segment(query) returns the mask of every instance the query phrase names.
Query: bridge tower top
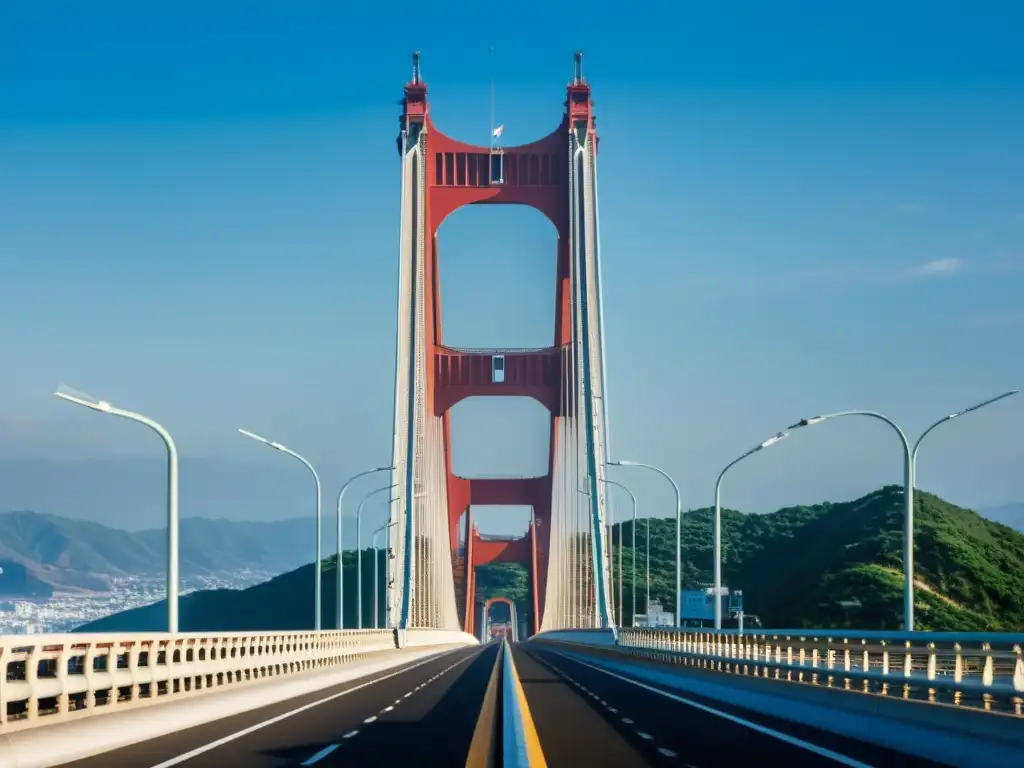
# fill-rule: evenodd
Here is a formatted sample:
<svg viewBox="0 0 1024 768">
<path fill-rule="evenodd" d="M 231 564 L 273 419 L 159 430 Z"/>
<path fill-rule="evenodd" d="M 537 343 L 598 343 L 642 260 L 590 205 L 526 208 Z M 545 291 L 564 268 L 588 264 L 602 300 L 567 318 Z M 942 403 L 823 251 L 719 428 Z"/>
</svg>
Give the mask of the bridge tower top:
<svg viewBox="0 0 1024 768">
<path fill-rule="evenodd" d="M 585 121 L 584 129 L 593 132 L 596 128 L 596 122 L 593 115 L 593 105 L 590 85 L 586 82 L 583 72 L 583 53 L 577 50 L 574 54 L 574 66 L 572 79 L 567 87 L 566 116 L 569 128 L 579 128 L 579 121 Z M 420 63 L 421 55 L 420 51 L 413 51 L 412 56 L 412 77 L 404 86 L 403 110 L 400 120 L 401 128 L 411 135 L 415 126 L 422 126 L 428 118 L 427 86 L 422 76 Z"/>
</svg>

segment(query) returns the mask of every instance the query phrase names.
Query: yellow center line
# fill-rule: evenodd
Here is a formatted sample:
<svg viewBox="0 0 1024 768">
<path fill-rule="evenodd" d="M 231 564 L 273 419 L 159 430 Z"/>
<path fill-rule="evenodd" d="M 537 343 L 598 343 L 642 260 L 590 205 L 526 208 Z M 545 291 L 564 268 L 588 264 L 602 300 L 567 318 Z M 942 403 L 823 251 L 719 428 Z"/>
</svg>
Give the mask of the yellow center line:
<svg viewBox="0 0 1024 768">
<path fill-rule="evenodd" d="M 498 698 L 497 693 L 501 659 L 501 652 L 499 648 L 487 686 L 467 758 L 466 768 L 489 768 L 498 764 L 498 751 L 497 738 L 498 723 L 497 708 Z"/>
<path fill-rule="evenodd" d="M 511 647 L 506 645 L 506 650 L 510 655 L 510 666 L 522 717 L 523 731 L 527 749 L 527 755 L 530 768 L 546 768 L 547 766 L 534 723 L 520 679 L 511 652 Z"/>
</svg>

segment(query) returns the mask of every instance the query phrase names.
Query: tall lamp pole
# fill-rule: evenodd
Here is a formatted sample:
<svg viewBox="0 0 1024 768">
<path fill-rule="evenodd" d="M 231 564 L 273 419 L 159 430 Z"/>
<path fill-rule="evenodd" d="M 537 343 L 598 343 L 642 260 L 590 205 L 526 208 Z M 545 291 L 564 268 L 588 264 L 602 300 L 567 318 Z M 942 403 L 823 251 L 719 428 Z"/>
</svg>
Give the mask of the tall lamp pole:
<svg viewBox="0 0 1024 768">
<path fill-rule="evenodd" d="M 361 588 L 362 582 L 361 553 L 362 555 L 361 528 L 361 516 L 362 510 L 367 501 L 374 496 L 380 493 L 391 490 L 396 487 L 396 484 L 386 486 L 382 486 L 368 493 L 360 502 L 357 508 L 356 517 L 357 581 L 357 629 L 362 629 L 362 615 L 363 597 Z"/>
<path fill-rule="evenodd" d="M 676 510 L 676 584 L 675 607 L 676 611 L 675 620 L 676 627 L 681 627 L 681 524 L 682 512 L 680 492 L 678 486 L 671 476 L 662 470 L 652 465 L 640 462 L 625 460 L 607 462 L 613 466 L 627 466 L 642 467 L 653 471 L 659 474 L 669 481 L 675 494 Z"/>
<path fill-rule="evenodd" d="M 337 567 L 336 580 L 337 584 L 336 593 L 336 621 L 338 630 L 343 628 L 343 591 L 344 583 L 342 562 L 343 558 L 343 544 L 342 540 L 343 526 L 342 507 L 345 494 L 349 487 L 359 478 L 375 473 L 394 470 L 394 466 L 379 467 L 358 473 L 347 480 L 340 490 L 337 499 Z"/>
<path fill-rule="evenodd" d="M 717 479 L 715 489 L 715 502 L 713 526 L 714 561 L 714 587 L 715 591 L 714 612 L 714 625 L 716 630 L 720 630 L 722 626 L 722 588 L 721 565 L 722 561 L 721 540 L 721 504 L 720 495 L 722 479 L 728 470 L 741 461 L 755 453 L 767 448 L 788 437 L 788 433 L 781 432 L 756 446 L 732 461 L 722 470 Z"/>
<path fill-rule="evenodd" d="M 646 572 L 645 585 L 646 589 L 645 598 L 645 614 L 647 617 L 647 625 L 650 626 L 649 615 L 650 591 L 650 529 L 651 517 L 645 518 L 646 542 Z"/>
<path fill-rule="evenodd" d="M 933 424 L 920 435 L 912 449 L 905 434 L 895 422 L 880 413 L 864 410 L 850 410 L 826 414 L 805 419 L 791 426 L 790 429 L 815 425 L 829 419 L 842 416 L 865 416 L 880 420 L 888 424 L 898 435 L 902 444 L 904 459 L 904 583 L 904 631 L 914 631 L 914 486 L 916 453 L 924 437 L 941 424 L 1018 393 L 1020 390 L 1012 390 L 944 417 Z"/>
<path fill-rule="evenodd" d="M 632 553 L 632 575 L 631 579 L 632 589 L 632 598 L 631 619 L 635 616 L 636 610 L 636 541 L 637 507 L 635 496 L 628 487 L 618 482 L 605 478 L 604 483 L 615 486 L 627 492 L 631 499 L 632 507 L 631 547 Z M 619 558 L 619 626 L 622 627 L 623 580 L 622 572 L 621 520 L 620 522 L 620 535 Z"/>
<path fill-rule="evenodd" d="M 281 444 L 239 427 L 238 432 L 243 435 L 266 445 L 298 460 L 308 469 L 314 479 L 316 495 L 315 536 L 314 594 L 314 630 L 321 631 L 321 594 L 322 590 L 321 579 L 321 487 L 318 475 L 310 462 L 294 451 Z"/>
<path fill-rule="evenodd" d="M 179 487 L 178 453 L 174 442 L 168 431 L 159 423 L 143 415 L 114 407 L 107 401 L 93 399 L 87 396 L 70 394 L 59 390 L 52 393 L 59 398 L 91 409 L 98 412 L 116 416 L 145 425 L 158 434 L 163 440 L 167 454 L 167 570 L 166 579 L 168 632 L 174 634 L 178 632 L 179 574 L 179 511 L 178 507 Z"/>
<path fill-rule="evenodd" d="M 374 551 L 374 578 L 373 627 L 379 630 L 379 609 L 380 597 L 378 584 L 379 562 L 379 550 L 377 542 L 377 535 L 396 525 L 398 521 L 391 521 L 374 530 L 372 536 L 372 540 Z"/>
</svg>

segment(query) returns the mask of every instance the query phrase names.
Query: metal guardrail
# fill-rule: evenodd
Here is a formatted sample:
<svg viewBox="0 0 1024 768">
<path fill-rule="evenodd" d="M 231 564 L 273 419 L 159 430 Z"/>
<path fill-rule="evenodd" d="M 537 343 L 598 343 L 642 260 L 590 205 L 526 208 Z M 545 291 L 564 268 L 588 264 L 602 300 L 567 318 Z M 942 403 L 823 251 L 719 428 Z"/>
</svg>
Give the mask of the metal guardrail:
<svg viewBox="0 0 1024 768">
<path fill-rule="evenodd" d="M 450 633 L 453 642 L 460 642 L 463 634 L 411 629 L 408 639 L 392 629 L 238 633 L 130 633 L 0 636 L 0 734 L 78 717 L 164 702 L 250 682 L 342 665 L 381 652 L 392 651 L 401 646 L 443 644 Z"/>
<path fill-rule="evenodd" d="M 1024 715 L 1024 635 L 1004 633 L 962 633 L 894 632 L 807 629 L 767 630 L 742 634 L 736 630 L 699 630 L 664 628 L 623 628 L 618 631 L 616 648 L 631 655 L 687 664 L 718 671 L 888 695 Z"/>
</svg>

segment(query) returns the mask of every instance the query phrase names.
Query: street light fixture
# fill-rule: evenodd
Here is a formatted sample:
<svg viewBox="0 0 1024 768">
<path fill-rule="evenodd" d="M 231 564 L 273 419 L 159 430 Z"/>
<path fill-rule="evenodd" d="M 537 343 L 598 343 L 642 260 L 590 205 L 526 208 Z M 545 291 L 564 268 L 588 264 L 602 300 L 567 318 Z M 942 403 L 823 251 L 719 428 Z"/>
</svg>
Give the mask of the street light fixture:
<svg viewBox="0 0 1024 768">
<path fill-rule="evenodd" d="M 722 470 L 717 479 L 715 489 L 715 503 L 713 525 L 714 562 L 714 624 L 716 630 L 721 630 L 722 624 L 721 531 L 721 509 L 720 492 L 722 480 L 727 471 L 736 464 L 755 453 L 773 445 L 789 436 L 787 432 L 780 432 L 756 446 L 732 461 Z"/>
<path fill-rule="evenodd" d="M 609 587 L 610 589 L 614 587 L 615 571 L 612 552 L 613 548 L 612 544 L 614 523 L 613 509 L 609 514 L 607 526 L 607 532 L 609 559 L 610 577 L 611 583 Z M 621 542 L 620 540 L 619 555 L 619 582 L 618 615 L 617 624 L 621 626 L 622 615 L 621 592 Z M 585 496 L 590 497 L 592 493 L 587 489 L 578 488 L 577 492 Z M 610 619 L 612 622 L 616 622 L 614 612 Z M 613 481 L 604 480 L 607 484 Z"/>
<path fill-rule="evenodd" d="M 880 413 L 864 410 L 851 410 L 832 413 L 804 419 L 790 427 L 790 429 L 815 425 L 829 419 L 841 416 L 866 416 L 880 420 L 888 424 L 898 435 L 902 443 L 904 458 L 904 583 L 904 631 L 914 631 L 914 488 L 916 455 L 922 439 L 938 426 L 962 415 L 969 413 L 1013 395 L 1017 394 L 1020 390 L 1012 390 L 944 417 L 933 424 L 921 434 L 912 449 L 904 433 L 895 422 Z"/>
<path fill-rule="evenodd" d="M 375 473 L 394 470 L 394 465 L 393 466 L 379 467 L 358 473 L 350 478 L 345 483 L 340 490 L 337 499 L 337 566 L 336 581 L 337 585 L 336 604 L 336 621 L 338 630 L 343 628 L 343 591 L 344 583 L 342 562 L 343 558 L 342 525 L 342 505 L 345 494 L 349 487 L 359 478 Z"/>
<path fill-rule="evenodd" d="M 632 531 L 631 538 L 632 560 L 632 603 L 631 616 L 635 618 L 636 606 L 636 540 L 637 506 L 635 497 L 628 487 L 616 481 L 604 478 L 603 479 L 606 484 L 616 486 L 627 492 L 631 499 L 632 505 Z M 623 579 L 622 559 L 621 524 L 620 520 L 620 536 L 618 569 L 619 573 L 619 626 L 622 627 Z"/>
<path fill-rule="evenodd" d="M 374 530 L 372 536 L 372 543 L 374 550 L 374 581 L 373 624 L 375 629 L 380 629 L 378 608 L 380 601 L 380 597 L 378 584 L 379 564 L 379 549 L 377 543 L 377 535 L 386 531 L 397 524 L 397 521 L 391 521 Z"/>
<path fill-rule="evenodd" d="M 647 468 L 659 474 L 669 481 L 674 490 L 676 503 L 676 594 L 675 599 L 676 606 L 675 627 L 681 627 L 681 537 L 682 509 L 680 492 L 678 486 L 671 476 L 662 470 L 650 464 L 626 460 L 618 460 L 607 462 L 612 466 L 630 466 Z"/>
<path fill-rule="evenodd" d="M 356 517 L 357 581 L 357 629 L 362 629 L 362 607 L 363 603 L 361 587 L 362 579 L 361 556 L 362 552 L 361 535 L 361 514 L 363 507 L 368 500 L 377 494 L 394 489 L 398 484 L 392 484 L 387 486 L 383 486 L 376 489 L 367 494 L 360 502 L 357 508 Z"/>
<path fill-rule="evenodd" d="M 98 412 L 120 417 L 145 425 L 158 434 L 162 439 L 166 448 L 168 465 L 167 480 L 167 572 L 166 579 L 168 632 L 174 634 L 178 632 L 179 541 L 179 519 L 178 500 L 179 496 L 178 469 L 178 456 L 175 444 L 170 434 L 162 425 L 143 415 L 114 407 L 109 402 L 88 397 L 81 393 L 73 394 L 61 391 L 59 387 L 53 394 L 59 398 L 91 409 Z"/>
<path fill-rule="evenodd" d="M 321 631 L 321 489 L 321 485 L 318 475 L 310 462 L 294 451 L 281 444 L 239 427 L 238 432 L 245 436 L 290 456 L 301 462 L 311 473 L 315 482 L 316 496 L 315 525 L 314 607 L 314 631 Z"/>
</svg>

